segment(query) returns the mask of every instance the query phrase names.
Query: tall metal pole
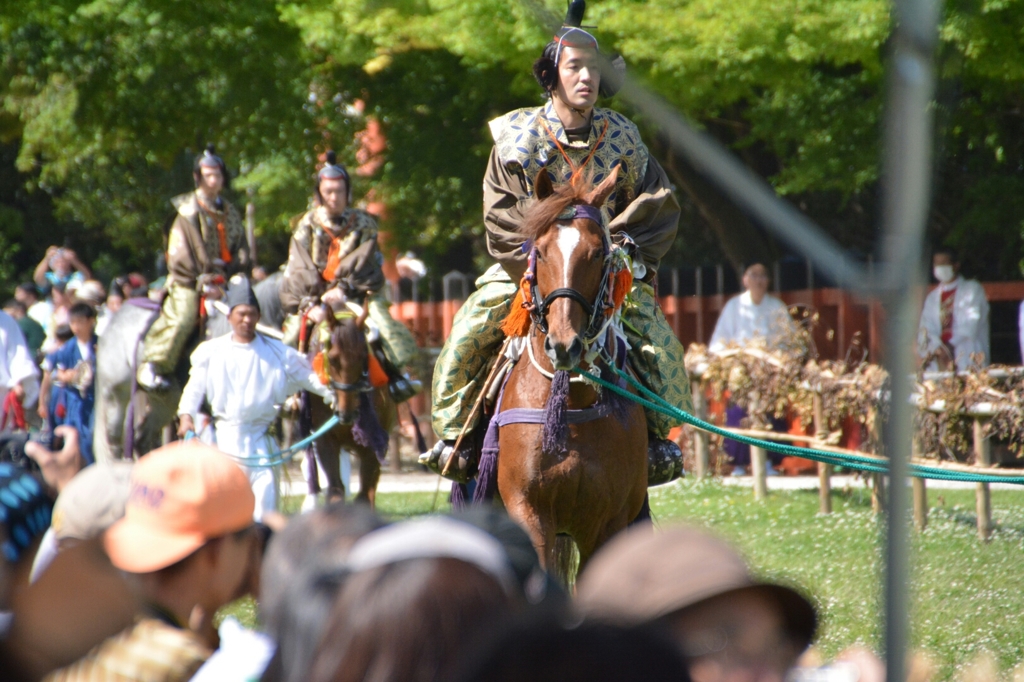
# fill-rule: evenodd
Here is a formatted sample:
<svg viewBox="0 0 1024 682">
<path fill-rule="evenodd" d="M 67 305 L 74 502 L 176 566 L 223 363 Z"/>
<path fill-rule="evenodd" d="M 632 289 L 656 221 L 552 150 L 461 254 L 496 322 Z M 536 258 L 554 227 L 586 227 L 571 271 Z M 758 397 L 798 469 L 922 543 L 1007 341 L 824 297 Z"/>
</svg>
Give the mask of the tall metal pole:
<svg viewBox="0 0 1024 682">
<path fill-rule="evenodd" d="M 913 408 L 908 401 L 912 389 L 913 351 L 918 315 L 917 293 L 922 273 L 922 247 L 930 197 L 932 134 L 931 104 L 934 90 L 933 55 L 937 36 L 938 0 L 895 0 L 896 26 L 892 42 L 885 132 L 883 236 L 878 255 L 885 265 L 880 274 L 887 319 L 885 342 L 885 356 L 891 380 L 890 416 L 885 433 L 885 445 L 890 464 L 890 480 L 887 510 L 885 566 L 885 649 L 887 680 L 894 682 L 904 680 L 908 625 L 908 507 L 907 474 L 913 435 Z"/>
</svg>

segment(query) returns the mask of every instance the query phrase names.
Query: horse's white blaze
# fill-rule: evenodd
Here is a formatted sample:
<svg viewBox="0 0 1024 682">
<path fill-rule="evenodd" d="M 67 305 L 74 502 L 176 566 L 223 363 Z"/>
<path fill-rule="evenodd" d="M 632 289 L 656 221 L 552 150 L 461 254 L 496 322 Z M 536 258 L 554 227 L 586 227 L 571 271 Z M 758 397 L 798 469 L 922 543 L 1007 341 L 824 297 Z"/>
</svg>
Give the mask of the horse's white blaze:
<svg viewBox="0 0 1024 682">
<path fill-rule="evenodd" d="M 558 226 L 559 230 L 557 242 L 563 258 L 563 288 L 569 288 L 569 268 L 572 254 L 578 245 L 581 237 L 580 233 L 578 228 L 569 226 Z"/>
</svg>

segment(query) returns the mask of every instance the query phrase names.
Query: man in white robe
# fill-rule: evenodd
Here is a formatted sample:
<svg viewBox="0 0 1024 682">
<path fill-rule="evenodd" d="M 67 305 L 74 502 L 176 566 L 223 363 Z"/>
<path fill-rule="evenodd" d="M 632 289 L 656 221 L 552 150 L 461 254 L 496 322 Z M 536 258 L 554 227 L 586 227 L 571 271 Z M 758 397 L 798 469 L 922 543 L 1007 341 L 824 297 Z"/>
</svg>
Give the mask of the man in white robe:
<svg viewBox="0 0 1024 682">
<path fill-rule="evenodd" d="M 715 353 L 725 351 L 729 345 L 742 345 L 759 338 L 772 342 L 785 336 L 794 326 L 786 305 L 779 299 L 768 294 L 769 278 L 767 269 L 762 263 L 754 263 L 746 268 L 742 280 L 745 291 L 727 302 L 720 315 L 709 345 L 709 351 Z M 733 476 L 746 475 L 750 462 L 750 450 L 749 446 L 727 438 L 722 446 L 734 465 Z M 744 428 L 744 419 L 749 415 L 742 406 L 730 403 L 726 410 L 726 427 Z M 784 421 L 771 419 L 776 430 L 785 430 Z M 767 463 L 768 475 L 776 475 L 771 459 Z M 772 459 L 781 461 L 781 457 L 771 455 Z"/>
<path fill-rule="evenodd" d="M 974 366 L 988 366 L 990 359 L 989 307 L 983 286 L 977 281 L 964 279 L 959 273 L 959 262 L 952 250 L 942 248 L 933 254 L 933 274 L 940 284 L 925 299 L 919 326 L 918 351 L 922 360 L 942 347 L 947 351 L 928 364 L 927 370 L 954 370 L 950 359 L 954 359 L 956 371 L 965 371 Z"/>
<path fill-rule="evenodd" d="M 307 360 L 292 348 L 256 332 L 256 324 L 260 317 L 259 305 L 246 278 L 236 275 L 231 281 L 227 296 L 230 312 L 228 318 L 233 332 L 200 344 L 192 354 L 190 375 L 179 404 L 179 435 L 184 436 L 190 431 L 194 432 L 198 413 L 205 399 L 212 413 L 216 446 L 222 451 L 237 458 L 249 477 L 256 500 L 254 519 L 260 522 L 266 513 L 277 510 L 277 488 L 272 467 L 260 465 L 259 459 L 277 451 L 279 446 L 267 432 L 280 407 L 291 394 L 305 389 L 330 401 L 334 395 L 319 380 Z"/>
<path fill-rule="evenodd" d="M 6 400 L 8 393 L 13 391 L 24 407 L 28 408 L 34 405 L 38 397 L 40 372 L 34 361 L 23 334 L 16 320 L 6 313 L 0 310 L 0 412 Z"/>
<path fill-rule="evenodd" d="M 768 294 L 769 278 L 767 269 L 762 263 L 754 263 L 745 270 L 742 280 L 745 291 L 727 302 L 719 317 L 709 345 L 709 351 L 716 352 L 723 351 L 728 344 L 743 344 L 757 337 L 771 341 L 780 337 L 794 327 L 786 305 L 779 299 Z"/>
</svg>

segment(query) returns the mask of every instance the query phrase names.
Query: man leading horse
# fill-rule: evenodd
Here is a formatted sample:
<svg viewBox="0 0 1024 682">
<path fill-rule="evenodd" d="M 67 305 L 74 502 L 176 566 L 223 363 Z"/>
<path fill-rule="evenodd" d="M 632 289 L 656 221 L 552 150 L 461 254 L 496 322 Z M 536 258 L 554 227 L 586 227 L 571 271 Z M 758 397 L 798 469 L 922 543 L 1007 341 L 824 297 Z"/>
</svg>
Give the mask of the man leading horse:
<svg viewBox="0 0 1024 682">
<path fill-rule="evenodd" d="M 673 405 L 691 411 L 692 403 L 684 362 L 684 349 L 658 307 L 654 289 L 658 266 L 675 239 L 680 211 L 663 169 L 649 153 L 634 123 L 615 111 L 595 106 L 599 93 L 614 94 L 615 73 L 603 73 L 596 38 L 580 27 L 583 12 L 573 9 L 532 69 L 548 100 L 543 106 L 515 110 L 489 123 L 494 144 L 484 177 L 484 218 L 489 252 L 498 262 L 477 280 L 477 288 L 460 310 L 436 364 L 433 383 L 433 428 L 441 440 L 419 460 L 437 472 L 443 471 L 463 428 L 471 418 L 490 366 L 505 338 L 500 326 L 509 313 L 519 281 L 527 267 L 526 237 L 519 231 L 525 211 L 534 201 L 534 182 L 542 167 L 558 182 L 568 182 L 574 174 L 587 176 L 599 184 L 616 165 L 620 167 L 615 188 L 601 210 L 613 240 L 631 250 L 635 277 L 629 305 L 623 310 L 623 326 L 629 342 L 628 358 L 634 372 L 645 385 Z M 648 459 L 654 466 L 670 458 L 681 461 L 679 447 L 666 439 L 670 430 L 681 422 L 649 410 L 645 413 L 649 435 Z M 461 448 L 448 473 L 454 479 L 465 478 L 475 459 L 470 448 Z M 463 437 L 463 444 L 478 440 Z"/>
</svg>

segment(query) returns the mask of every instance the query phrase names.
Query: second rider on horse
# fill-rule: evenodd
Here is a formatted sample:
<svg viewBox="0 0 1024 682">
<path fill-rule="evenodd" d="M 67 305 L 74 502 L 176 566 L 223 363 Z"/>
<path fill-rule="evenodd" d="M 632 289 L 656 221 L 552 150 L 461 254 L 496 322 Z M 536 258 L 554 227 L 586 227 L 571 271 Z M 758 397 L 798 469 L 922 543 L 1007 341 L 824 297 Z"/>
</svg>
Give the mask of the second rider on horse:
<svg viewBox="0 0 1024 682">
<path fill-rule="evenodd" d="M 316 206 L 301 216 L 291 239 L 288 262 L 282 280 L 280 295 L 282 308 L 287 316 L 284 324 L 285 344 L 297 346 L 305 312 L 309 310 L 308 321 L 319 322 L 320 308 L 314 305 L 320 301 L 340 313 L 345 297 L 360 296 L 352 302 L 369 307 L 369 323 L 377 332 L 371 334 L 371 349 L 388 375 L 390 392 L 397 403 L 406 400 L 422 390 L 419 382 L 403 375 L 399 369 L 412 360 L 417 350 L 415 339 L 406 326 L 391 317 L 382 268 L 383 258 L 377 244 L 378 227 L 376 218 L 365 210 L 351 207 L 352 190 L 350 177 L 344 166 L 337 163 L 334 151 L 327 151 L 325 164 L 318 173 L 315 188 Z"/>
<path fill-rule="evenodd" d="M 441 441 L 419 461 L 441 473 L 484 385 L 488 370 L 504 341 L 501 323 L 508 316 L 519 282 L 527 266 L 526 239 L 519 231 L 525 210 L 534 202 L 534 181 L 543 167 L 556 182 L 566 183 L 575 175 L 589 176 L 596 185 L 616 166 L 620 166 L 616 188 L 600 210 L 614 242 L 630 245 L 635 277 L 630 301 L 623 313 L 623 327 L 629 343 L 628 361 L 641 382 L 671 404 L 689 411 L 693 407 L 684 362 L 684 350 L 657 304 L 654 288 L 659 263 L 675 240 L 680 210 L 664 170 L 649 153 L 633 123 L 617 112 L 595 106 L 599 93 L 612 94 L 611 82 L 616 74 L 602 74 L 597 39 L 579 26 L 583 16 L 569 17 L 535 63 L 533 71 L 548 100 L 543 106 L 515 110 L 489 122 L 494 144 L 484 177 L 484 218 L 489 252 L 498 262 L 476 281 L 477 288 L 456 315 L 451 332 L 437 360 L 433 382 L 433 427 Z M 681 422 L 647 409 L 651 469 L 664 469 L 666 459 L 682 460 L 678 445 L 667 440 L 670 429 Z M 448 470 L 453 479 L 465 478 L 474 458 L 461 447 L 455 465 Z M 680 465 L 668 469 L 682 472 Z"/>
</svg>

